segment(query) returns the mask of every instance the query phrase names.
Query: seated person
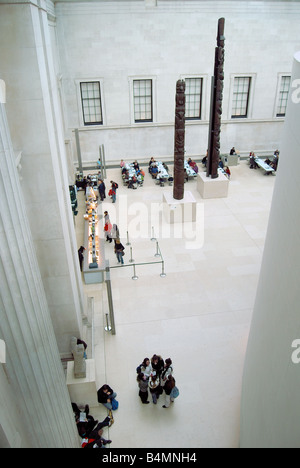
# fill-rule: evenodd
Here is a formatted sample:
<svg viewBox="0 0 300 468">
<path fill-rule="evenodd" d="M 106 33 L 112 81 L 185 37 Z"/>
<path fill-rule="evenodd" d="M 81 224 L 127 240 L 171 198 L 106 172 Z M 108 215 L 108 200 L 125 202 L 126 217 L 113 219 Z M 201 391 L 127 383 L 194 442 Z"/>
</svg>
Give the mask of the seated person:
<svg viewBox="0 0 300 468">
<path fill-rule="evenodd" d="M 161 174 L 163 173 L 159 172 L 158 173 L 157 178 L 159 181 L 161 186 L 162 185 L 163 185 L 165 180 L 167 179 Z"/>
<path fill-rule="evenodd" d="M 278 160 L 278 156 L 275 156 L 273 160 L 270 165 L 272 166 L 275 171 L 277 170 L 278 162 L 279 158 Z"/>
<path fill-rule="evenodd" d="M 128 184 L 128 188 L 135 189 L 137 188 L 133 185 L 137 182 L 137 180 L 135 176 L 133 177 L 130 179 L 129 178 Z"/>
<path fill-rule="evenodd" d="M 258 166 L 256 162 L 255 161 L 255 154 L 252 152 L 250 152 L 249 157 L 250 169 L 254 169 L 252 168 L 256 169 Z"/>
<path fill-rule="evenodd" d="M 137 184 L 142 185 L 144 178 L 141 173 L 140 170 L 137 176 Z"/>
<path fill-rule="evenodd" d="M 133 164 L 135 170 L 138 171 L 139 169 L 139 165 L 137 161 L 135 160 Z"/>
<path fill-rule="evenodd" d="M 206 168 L 207 162 L 207 160 L 208 156 L 207 155 L 202 159 L 202 163 Z"/>
<path fill-rule="evenodd" d="M 107 409 L 112 410 L 112 400 L 116 398 L 117 394 L 117 393 L 112 390 L 107 384 L 104 384 L 97 392 L 97 394 L 98 402 L 104 405 Z"/>
<path fill-rule="evenodd" d="M 103 427 L 108 426 L 111 418 L 107 417 L 100 423 L 92 417 L 89 413 L 89 406 L 86 404 L 84 410 L 80 410 L 76 403 L 71 402 L 75 418 L 76 426 L 77 426 L 78 434 L 82 437 L 86 437 L 93 429 L 98 424 L 99 428 L 99 429 Z"/>
<path fill-rule="evenodd" d="M 82 448 L 102 448 L 108 444 L 112 444 L 112 440 L 108 439 L 108 440 L 102 437 L 103 433 L 103 429 L 102 429 L 97 426 L 87 437 L 82 438 L 81 444 Z"/>
<path fill-rule="evenodd" d="M 126 180 L 130 179 L 129 178 L 129 171 L 124 168 L 125 170 L 123 171 L 122 169 L 122 178 Z"/>
<path fill-rule="evenodd" d="M 224 167 L 223 160 L 222 162 L 221 158 L 219 158 L 219 162 L 218 167 L 219 167 L 223 169 Z"/>
<path fill-rule="evenodd" d="M 230 155 L 235 155 L 236 153 L 234 146 L 233 148 L 232 146 L 232 149 L 230 151 Z"/>
<path fill-rule="evenodd" d="M 265 163 L 269 165 L 271 165 L 272 161 L 268 158 L 266 160 L 265 158 Z"/>
<path fill-rule="evenodd" d="M 152 156 L 149 162 L 149 168 L 148 169 L 150 174 L 151 172 L 151 170 L 150 170 L 153 164 L 156 164 L 156 162 L 154 158 Z"/>
<path fill-rule="evenodd" d="M 230 178 L 231 173 L 229 168 L 227 165 L 224 169 L 225 172 L 228 178 L 229 180 Z"/>
<path fill-rule="evenodd" d="M 155 162 L 155 164 L 150 166 L 150 172 L 152 176 L 152 178 L 156 178 L 156 177 L 158 173 L 158 168 L 156 164 Z"/>
</svg>

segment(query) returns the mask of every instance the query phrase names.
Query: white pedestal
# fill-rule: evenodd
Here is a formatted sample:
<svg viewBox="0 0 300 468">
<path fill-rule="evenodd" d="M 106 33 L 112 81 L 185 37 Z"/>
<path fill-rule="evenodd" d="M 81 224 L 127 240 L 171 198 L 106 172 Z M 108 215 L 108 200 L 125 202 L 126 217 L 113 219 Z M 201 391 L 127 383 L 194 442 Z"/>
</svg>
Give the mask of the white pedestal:
<svg viewBox="0 0 300 468">
<path fill-rule="evenodd" d="M 173 196 L 173 192 L 165 192 L 163 195 L 163 209 L 164 215 L 167 220 L 170 224 L 177 223 L 192 222 L 196 221 L 196 201 L 194 197 L 190 191 L 185 191 L 183 200 L 176 200 Z"/>
<path fill-rule="evenodd" d="M 228 196 L 229 179 L 223 174 L 219 172 L 219 177 L 215 179 L 211 179 L 211 177 L 206 177 L 206 172 L 202 172 L 197 174 L 197 189 L 198 191 L 204 199 L 211 198 L 224 198 Z"/>
<path fill-rule="evenodd" d="M 72 361 L 68 362 L 67 369 L 67 385 L 71 401 L 79 405 L 83 405 L 87 404 L 91 407 L 97 407 L 99 404 L 97 398 L 97 390 L 95 378 L 95 363 L 94 359 L 86 359 L 86 378 L 74 378 L 74 362 Z"/>
<path fill-rule="evenodd" d="M 237 166 L 238 164 L 238 155 L 228 155 L 224 156 L 224 154 L 221 158 L 225 166 Z"/>
</svg>

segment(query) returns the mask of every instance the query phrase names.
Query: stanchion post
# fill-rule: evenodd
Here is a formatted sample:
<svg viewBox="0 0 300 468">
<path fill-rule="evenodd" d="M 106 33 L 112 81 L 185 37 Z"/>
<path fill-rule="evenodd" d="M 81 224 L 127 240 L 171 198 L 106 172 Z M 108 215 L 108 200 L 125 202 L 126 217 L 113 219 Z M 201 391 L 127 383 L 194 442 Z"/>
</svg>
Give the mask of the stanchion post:
<svg viewBox="0 0 300 468">
<path fill-rule="evenodd" d="M 134 259 L 132 257 L 132 247 L 130 247 L 130 257 L 129 261 L 130 263 L 134 262 Z"/>
<path fill-rule="evenodd" d="M 156 257 L 160 257 L 162 255 L 159 253 L 159 249 L 158 242 L 156 242 L 156 252 L 154 256 Z"/>
<path fill-rule="evenodd" d="M 154 235 L 154 228 L 152 225 L 152 236 L 151 241 L 156 241 L 156 239 Z"/>
<path fill-rule="evenodd" d="M 126 245 L 131 245 L 129 241 L 129 235 L 127 230 L 127 241 Z"/>
<path fill-rule="evenodd" d="M 133 280 L 137 280 L 138 278 L 137 274 L 136 276 L 135 264 L 133 265 L 134 275 L 132 277 Z"/>
<path fill-rule="evenodd" d="M 105 316 L 106 314 L 106 324 L 105 331 L 111 331 L 111 327 L 109 326 L 108 319 L 108 315 L 106 312 Z"/>
<path fill-rule="evenodd" d="M 166 273 L 164 271 L 164 261 L 162 261 L 162 271 L 160 275 L 161 277 L 165 277 L 166 275 Z"/>
</svg>

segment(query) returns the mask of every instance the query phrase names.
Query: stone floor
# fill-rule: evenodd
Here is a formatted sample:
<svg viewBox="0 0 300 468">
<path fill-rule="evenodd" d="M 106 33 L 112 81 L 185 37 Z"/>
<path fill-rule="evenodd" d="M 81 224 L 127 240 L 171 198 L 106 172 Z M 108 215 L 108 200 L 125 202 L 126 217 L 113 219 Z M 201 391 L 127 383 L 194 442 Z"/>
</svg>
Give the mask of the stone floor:
<svg viewBox="0 0 300 468">
<path fill-rule="evenodd" d="M 83 285 L 86 297 L 94 297 L 94 334 L 97 388 L 107 382 L 118 394 L 119 408 L 115 413 L 115 421 L 111 428 L 104 430 L 104 436 L 112 440 L 111 448 L 233 448 L 239 446 L 239 415 L 243 364 L 267 227 L 269 213 L 276 176 L 264 176 L 261 170 L 250 170 L 246 161 L 241 161 L 238 166 L 232 166 L 228 197 L 203 200 L 197 190 L 196 179 L 185 183 L 185 190 L 194 194 L 198 209 L 197 222 L 170 226 L 161 213 L 163 191 L 173 191 L 168 185 L 161 187 L 146 173 L 144 185 L 136 190 L 130 190 L 123 186 L 120 169 L 108 169 L 106 182 L 108 192 L 110 179 L 119 182 L 116 204 L 112 204 L 109 196 L 99 207 L 99 213 L 109 211 L 111 222 L 119 225 L 122 244 L 126 247 L 125 264 L 120 268 L 111 244 L 105 242 L 105 255 L 110 265 L 116 334 L 105 331 L 108 304 L 105 284 Z M 174 374 L 180 395 L 168 409 L 163 409 L 164 400 L 162 395 L 156 404 L 143 405 L 139 400 L 135 369 L 145 357 L 150 357 L 155 353 L 173 360 Z M 84 193 L 79 191 L 79 213 L 75 220 L 78 248 L 83 242 L 83 221 Z M 90 410 L 95 418 L 102 420 L 108 414 L 103 405 Z M 162 258 L 166 277 L 162 277 Z M 160 250 L 161 256 L 154 256 Z"/>
</svg>

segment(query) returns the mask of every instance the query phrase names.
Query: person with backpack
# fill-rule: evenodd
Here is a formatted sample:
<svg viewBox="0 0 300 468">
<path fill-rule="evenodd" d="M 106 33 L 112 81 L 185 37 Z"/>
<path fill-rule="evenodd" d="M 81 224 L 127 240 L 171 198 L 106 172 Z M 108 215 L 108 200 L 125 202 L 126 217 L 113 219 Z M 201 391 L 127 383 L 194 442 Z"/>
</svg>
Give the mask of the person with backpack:
<svg viewBox="0 0 300 468">
<path fill-rule="evenodd" d="M 115 203 L 116 201 L 116 191 L 118 188 L 118 184 L 116 182 L 112 181 L 110 181 L 111 185 L 111 191 L 110 189 L 112 199 L 112 203 Z"/>
<path fill-rule="evenodd" d="M 174 400 L 174 399 L 171 394 L 172 391 L 175 386 L 176 382 L 172 375 L 170 374 L 168 377 L 163 389 L 165 393 L 165 404 L 161 407 L 164 408 L 168 408 L 170 405 Z"/>
<path fill-rule="evenodd" d="M 97 391 L 97 394 L 98 402 L 104 405 L 108 410 L 112 410 L 116 409 L 117 403 L 116 405 L 112 402 L 116 401 L 115 398 L 116 400 L 117 393 L 113 391 L 109 385 L 105 384 Z"/>
<path fill-rule="evenodd" d="M 170 358 L 166 358 L 164 368 L 161 374 L 161 384 L 163 388 L 166 382 L 167 382 L 168 376 L 173 374 L 172 360 Z"/>
</svg>

